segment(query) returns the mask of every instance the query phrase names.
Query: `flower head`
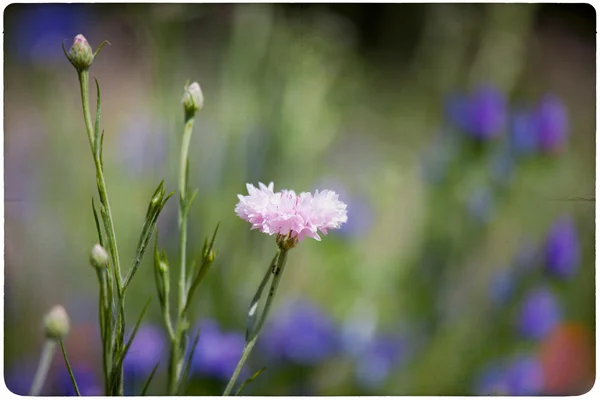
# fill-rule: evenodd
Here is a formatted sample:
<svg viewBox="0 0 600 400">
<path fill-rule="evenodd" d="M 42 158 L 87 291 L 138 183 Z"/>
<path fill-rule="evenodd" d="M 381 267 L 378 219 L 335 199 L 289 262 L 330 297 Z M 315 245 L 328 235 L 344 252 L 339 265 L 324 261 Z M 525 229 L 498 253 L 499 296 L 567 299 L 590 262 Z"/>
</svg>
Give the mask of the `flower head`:
<svg viewBox="0 0 600 400">
<path fill-rule="evenodd" d="M 558 218 L 549 231 L 546 239 L 545 248 L 545 268 L 552 274 L 563 278 L 567 278 L 573 275 L 576 271 L 581 257 L 580 253 L 578 235 L 573 221 L 570 217 L 565 215 Z"/>
<path fill-rule="evenodd" d="M 192 115 L 203 107 L 204 101 L 203 93 L 200 86 L 198 82 L 194 82 L 188 86 L 184 87 L 184 94 L 182 100 L 186 113 Z"/>
<path fill-rule="evenodd" d="M 262 232 L 271 235 L 275 234 L 287 235 L 300 241 L 306 236 L 321 240 L 318 231 L 326 235 L 328 230 L 340 228 L 341 224 L 347 221 L 346 204 L 338 200 L 338 195 L 331 190 L 315 191 L 314 195 L 308 192 L 297 194 L 292 190 L 283 190 L 279 192 L 273 192 L 273 181 L 267 186 L 259 182 L 259 189 L 247 183 L 248 196 L 238 195 L 239 201 L 235 208 L 236 214 L 241 218 L 251 223 L 253 229 L 258 229 Z"/>
<path fill-rule="evenodd" d="M 564 105 L 560 99 L 552 95 L 546 95 L 540 102 L 536 110 L 535 121 L 540 149 L 543 153 L 550 154 L 556 154 L 561 152 L 564 148 L 567 140 L 568 132 L 568 119 L 567 112 Z"/>
<path fill-rule="evenodd" d="M 70 329 L 70 322 L 69 317 L 63 306 L 57 305 L 52 308 L 49 313 L 45 316 L 44 321 L 46 337 L 52 339 L 59 340 L 65 337 L 68 333 Z"/>
<path fill-rule="evenodd" d="M 199 374 L 225 380 L 231 376 L 235 369 L 244 347 L 244 338 L 242 334 L 238 332 L 223 332 L 216 321 L 207 319 L 208 320 L 202 320 L 199 324 L 200 333 L 198 343 L 192 359 L 192 368 L 193 372 Z"/>
<path fill-rule="evenodd" d="M 551 290 L 543 286 L 534 289 L 527 295 L 520 311 L 518 324 L 521 335 L 527 339 L 538 340 L 544 339 L 549 334 L 550 334 L 560 321 L 561 317 L 561 309 L 557 300 Z"/>
<path fill-rule="evenodd" d="M 69 52 L 68 57 L 73 66 L 78 70 L 85 70 L 89 68 L 92 63 L 94 59 L 94 55 L 92 49 L 87 40 L 82 34 L 78 34 L 74 39 L 72 46 Z"/>
<path fill-rule="evenodd" d="M 163 355 L 166 348 L 166 340 L 161 330 L 157 327 L 153 325 L 143 325 L 137 332 L 124 360 L 124 365 L 125 373 L 131 377 L 147 377 L 155 366 L 160 360 Z"/>
</svg>

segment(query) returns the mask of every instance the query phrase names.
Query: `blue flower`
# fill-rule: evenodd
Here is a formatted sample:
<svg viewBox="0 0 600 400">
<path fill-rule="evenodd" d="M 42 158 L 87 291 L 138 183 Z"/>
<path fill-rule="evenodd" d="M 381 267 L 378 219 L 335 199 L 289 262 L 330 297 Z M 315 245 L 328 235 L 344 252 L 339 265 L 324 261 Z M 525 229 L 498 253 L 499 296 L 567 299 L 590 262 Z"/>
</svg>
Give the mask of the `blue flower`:
<svg viewBox="0 0 600 400">
<path fill-rule="evenodd" d="M 545 246 L 545 266 L 547 271 L 556 276 L 563 278 L 571 277 L 575 273 L 580 262 L 581 254 L 580 255 L 579 241 L 575 224 L 569 216 L 564 215 L 558 218 L 554 223 L 550 229 L 547 236 Z"/>
<path fill-rule="evenodd" d="M 535 152 L 538 148 L 538 136 L 534 117 L 530 111 L 520 110 L 513 115 L 510 133 L 510 143 L 512 152 L 516 155 L 520 156 L 529 155 Z"/>
<path fill-rule="evenodd" d="M 542 394 L 544 381 L 543 380 L 543 374 L 541 365 L 539 361 L 530 355 L 520 355 L 511 361 L 506 372 L 506 380 L 511 396 L 537 396 Z"/>
<path fill-rule="evenodd" d="M 89 30 L 89 21 L 85 6 L 78 4 L 13 4 L 11 8 L 6 10 L 6 15 L 12 17 L 6 31 L 7 45 L 12 53 L 22 60 L 37 63 L 44 63 L 56 61 L 66 61 L 60 44 L 63 40 L 68 39 L 65 43 L 67 50 L 75 36 L 85 30 Z"/>
<path fill-rule="evenodd" d="M 470 107 L 470 99 L 465 95 L 458 93 L 452 93 L 446 98 L 444 110 L 445 120 L 452 126 L 456 127 L 463 132 L 467 132 L 471 130 L 469 109 Z"/>
<path fill-rule="evenodd" d="M 270 357 L 281 359 L 302 365 L 313 365 L 334 354 L 338 346 L 336 338 L 337 333 L 334 325 L 327 314 L 315 305 L 306 300 L 302 299 L 287 304 L 273 316 L 272 321 L 261 335 L 261 345 Z"/>
<path fill-rule="evenodd" d="M 551 290 L 544 286 L 540 286 L 530 291 L 524 300 L 518 318 L 518 328 L 521 335 L 527 339 L 540 340 L 547 336 L 561 320 L 561 310 L 557 300 Z"/>
<path fill-rule="evenodd" d="M 468 113 L 470 133 L 480 139 L 489 139 L 498 135 L 502 132 L 505 127 L 507 116 L 507 102 L 504 94 L 492 85 L 482 85 L 471 95 Z"/>
<path fill-rule="evenodd" d="M 542 152 L 549 153 L 555 153 L 561 151 L 566 144 L 568 133 L 568 119 L 566 110 L 564 105 L 558 97 L 549 94 L 543 97 L 538 106 L 535 112 L 535 121 L 539 146 Z"/>
<path fill-rule="evenodd" d="M 72 365 L 73 370 L 73 374 L 77 383 L 78 388 L 82 396 L 102 396 L 103 392 L 102 385 L 95 373 L 89 366 L 82 364 L 78 365 Z M 77 396 L 74 388 L 67 368 L 63 365 L 58 375 L 55 388 L 56 393 L 55 394 L 59 396 Z"/>
<path fill-rule="evenodd" d="M 355 375 L 360 385 L 370 389 L 374 389 L 383 384 L 393 370 L 401 363 L 403 354 L 403 344 L 401 340 L 390 335 L 380 335 L 373 338 L 362 350 L 360 354 L 356 359 L 356 366 Z"/>
<path fill-rule="evenodd" d="M 222 332 L 217 322 L 209 319 L 199 322 L 200 333 L 197 346 L 193 355 L 191 368 L 192 372 L 211 377 L 224 380 L 228 380 L 234 371 L 242 354 L 245 341 L 244 336 L 237 332 Z"/>
<path fill-rule="evenodd" d="M 161 329 L 152 325 L 144 325 L 139 328 L 130 348 L 126 355 L 123 365 L 125 373 L 133 379 L 146 379 L 149 375 L 157 363 L 166 364 L 166 360 L 162 359 L 166 348 L 166 339 Z"/>
</svg>

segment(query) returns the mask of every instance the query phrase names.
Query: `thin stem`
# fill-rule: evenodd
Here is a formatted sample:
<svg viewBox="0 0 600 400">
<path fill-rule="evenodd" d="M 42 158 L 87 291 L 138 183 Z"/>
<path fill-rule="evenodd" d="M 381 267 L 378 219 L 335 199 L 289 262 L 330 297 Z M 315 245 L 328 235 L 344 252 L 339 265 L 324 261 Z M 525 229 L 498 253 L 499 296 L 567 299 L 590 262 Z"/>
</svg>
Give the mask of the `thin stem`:
<svg viewBox="0 0 600 400">
<path fill-rule="evenodd" d="M 280 248 L 277 260 L 276 268 L 273 271 L 273 279 L 266 302 L 255 331 L 251 339 L 245 344 L 241 358 L 222 396 L 228 396 L 230 395 L 237 380 L 258 338 L 260 332 L 265 322 L 271 307 L 273 301 L 286 264 L 288 249 Z"/>
<path fill-rule="evenodd" d="M 55 340 L 47 339 L 44 344 L 41 355 L 40 361 L 35 375 L 34 380 L 30 389 L 29 396 L 39 396 L 41 390 L 46 379 L 52 360 L 55 351 L 56 345 Z"/>
<path fill-rule="evenodd" d="M 77 396 L 81 396 L 80 392 L 75 379 L 72 369 L 67 356 L 63 341 L 59 340 L 60 345 L 65 362 L 66 365 L 70 376 L 71 381 Z"/>
<path fill-rule="evenodd" d="M 122 291 L 122 281 L 116 237 L 113 220 L 108 199 L 107 191 L 100 158 L 100 151 L 95 151 L 94 132 L 91 115 L 89 101 L 89 73 L 86 69 L 78 72 L 80 85 L 84 118 L 89 141 L 93 156 L 96 170 L 96 179 L 98 190 L 102 205 L 105 206 L 106 218 L 103 218 L 106 230 L 109 250 L 113 267 L 113 273 L 115 281 L 117 297 L 119 304 L 118 331 L 117 342 L 114 346 L 118 349 L 123 348 L 125 318 L 124 315 L 124 299 Z M 123 395 L 123 372 L 121 367 L 119 382 L 118 394 Z"/>
</svg>

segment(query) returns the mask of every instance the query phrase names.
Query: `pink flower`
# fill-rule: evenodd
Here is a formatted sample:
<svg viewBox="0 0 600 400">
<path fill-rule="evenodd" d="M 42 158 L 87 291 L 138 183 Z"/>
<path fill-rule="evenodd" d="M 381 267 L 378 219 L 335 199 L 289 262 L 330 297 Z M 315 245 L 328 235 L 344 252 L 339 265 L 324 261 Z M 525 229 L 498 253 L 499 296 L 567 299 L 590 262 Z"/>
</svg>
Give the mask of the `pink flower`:
<svg viewBox="0 0 600 400">
<path fill-rule="evenodd" d="M 251 184 L 247 184 L 248 196 L 237 195 L 240 201 L 235 208 L 236 214 L 241 218 L 251 223 L 253 229 L 259 229 L 264 233 L 271 235 L 276 234 L 295 236 L 300 241 L 306 236 L 313 238 L 320 241 L 319 231 L 323 234 L 327 234 L 327 230 L 340 228 L 341 224 L 347 221 L 346 204 L 338 200 L 338 195 L 331 190 L 316 191 L 314 195 L 308 192 L 297 194 L 291 190 L 285 190 L 273 193 L 273 181 L 267 186 L 260 182 L 258 189 Z"/>
</svg>

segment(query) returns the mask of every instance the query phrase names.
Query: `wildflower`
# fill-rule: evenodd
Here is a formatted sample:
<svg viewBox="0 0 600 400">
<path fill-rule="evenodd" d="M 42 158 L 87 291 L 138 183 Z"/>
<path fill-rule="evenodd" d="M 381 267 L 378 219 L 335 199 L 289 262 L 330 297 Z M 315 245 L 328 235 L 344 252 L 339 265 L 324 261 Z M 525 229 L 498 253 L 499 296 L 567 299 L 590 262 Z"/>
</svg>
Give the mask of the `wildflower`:
<svg viewBox="0 0 600 400">
<path fill-rule="evenodd" d="M 346 204 L 338 200 L 338 195 L 331 190 L 315 191 L 314 195 L 307 192 L 297 194 L 292 190 L 283 190 L 279 192 L 273 192 L 273 181 L 267 186 L 259 182 L 259 189 L 247 183 L 248 196 L 238 195 L 239 201 L 235 208 L 236 214 L 241 218 L 251 223 L 253 229 L 258 229 L 262 232 L 271 235 L 276 234 L 289 237 L 301 242 L 305 236 L 321 241 L 318 231 L 326 235 L 328 230 L 340 228 L 341 224 L 347 222 Z"/>
<path fill-rule="evenodd" d="M 524 110 L 520 110 L 515 113 L 512 119 L 510 134 L 510 143 L 512 152 L 519 156 L 531 154 L 537 150 L 537 134 L 535 121 L 532 113 Z"/>
<path fill-rule="evenodd" d="M 101 269 L 106 267 L 108 263 L 108 254 L 104 248 L 100 244 L 96 244 L 92 249 L 90 255 L 90 262 L 94 268 Z"/>
<path fill-rule="evenodd" d="M 357 379 L 361 385 L 370 388 L 381 386 L 390 373 L 402 360 L 403 347 L 401 341 L 389 335 L 378 335 L 364 348 L 361 355 L 356 358 L 357 363 L 355 372 Z"/>
<path fill-rule="evenodd" d="M 52 308 L 49 313 L 45 316 L 44 320 L 45 330 L 46 335 L 49 339 L 60 340 L 67 335 L 70 329 L 70 322 L 69 317 L 65 309 L 62 306 L 58 305 Z"/>
<path fill-rule="evenodd" d="M 68 54 L 68 59 L 72 64 L 78 71 L 87 70 L 91 65 L 94 59 L 94 54 L 91 47 L 86 38 L 82 34 L 78 34 L 75 38 L 72 46 Z"/>
<path fill-rule="evenodd" d="M 539 148 L 544 153 L 551 154 L 555 154 L 562 151 L 566 143 L 568 132 L 568 119 L 565 107 L 558 97 L 551 95 L 546 95 L 540 102 L 535 112 L 535 122 L 538 138 Z"/>
<path fill-rule="evenodd" d="M 204 103 L 204 99 L 202 91 L 200 86 L 198 82 L 194 82 L 184 88 L 185 91 L 182 100 L 186 114 L 193 115 L 202 108 Z"/>
<path fill-rule="evenodd" d="M 301 365 L 313 365 L 333 354 L 337 347 L 335 327 L 328 315 L 315 305 L 303 299 L 288 303 L 280 310 L 264 333 L 262 344 L 266 353 L 273 358 L 277 358 Z"/>
<path fill-rule="evenodd" d="M 506 107 L 507 109 L 506 99 L 503 93 L 491 85 L 482 85 L 471 96 L 468 112 L 468 122 L 471 134 L 480 139 L 489 139 L 494 137 L 501 133 L 505 126 L 506 120 Z"/>
<path fill-rule="evenodd" d="M 534 357 L 527 355 L 520 355 L 512 360 L 506 371 L 506 379 L 509 390 L 509 395 L 514 396 L 534 396 L 542 394 L 544 382 L 542 368 L 540 362 Z"/>
<path fill-rule="evenodd" d="M 200 332 L 199 339 L 192 360 L 192 372 L 224 380 L 229 379 L 234 372 L 243 350 L 245 341 L 243 335 L 237 332 L 222 332 L 219 327 L 216 321 L 210 320 L 204 320 L 199 323 Z"/>
<path fill-rule="evenodd" d="M 559 323 L 561 315 L 561 311 L 558 303 L 553 293 L 547 288 L 543 286 L 531 291 L 524 300 L 519 316 L 518 324 L 520 333 L 525 338 L 536 340 L 544 339 L 555 327 Z"/>
<path fill-rule="evenodd" d="M 545 245 L 545 266 L 547 271 L 556 276 L 564 278 L 570 277 L 575 273 L 580 261 L 580 254 L 579 243 L 576 228 L 572 220 L 567 216 L 561 216 L 555 222 L 549 230 Z"/>
</svg>

